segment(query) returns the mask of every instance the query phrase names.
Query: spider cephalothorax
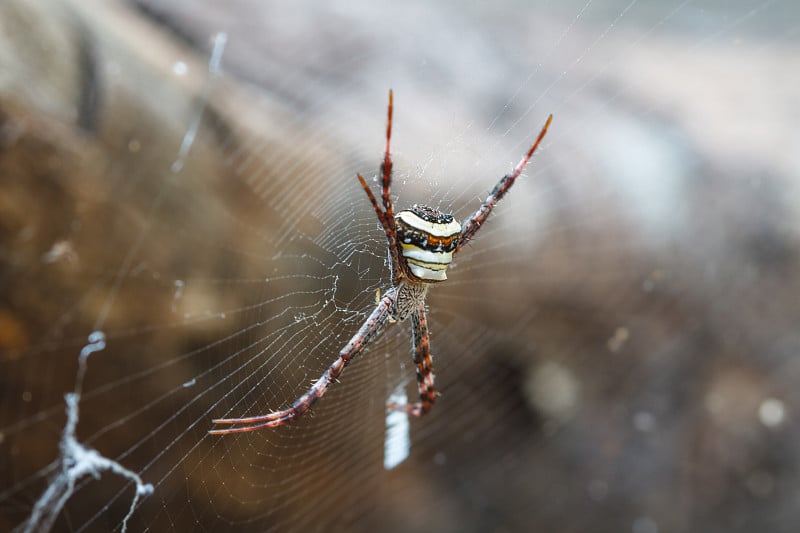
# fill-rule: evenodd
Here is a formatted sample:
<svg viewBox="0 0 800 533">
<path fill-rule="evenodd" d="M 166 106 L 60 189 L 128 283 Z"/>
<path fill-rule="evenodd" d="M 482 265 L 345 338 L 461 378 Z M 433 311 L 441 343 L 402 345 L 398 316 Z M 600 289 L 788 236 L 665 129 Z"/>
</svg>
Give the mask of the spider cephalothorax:
<svg viewBox="0 0 800 533">
<path fill-rule="evenodd" d="M 473 215 L 460 224 L 451 215 L 424 205 L 417 205 L 394 214 L 390 191 L 392 172 L 390 149 L 393 104 L 390 90 L 384 157 L 380 167 L 381 187 L 381 205 L 360 173 L 358 178 L 372 205 L 386 236 L 391 270 L 391 286 L 384 294 L 358 331 L 340 351 L 336 359 L 313 385 L 288 408 L 264 415 L 244 418 L 214 419 L 214 424 L 245 424 L 240 427 L 210 430 L 211 434 L 225 434 L 247 432 L 280 425 L 293 421 L 308 411 L 315 402 L 321 398 L 332 383 L 337 382 L 346 365 L 373 339 L 387 322 L 411 318 L 413 359 L 416 369 L 420 402 L 403 405 L 389 404 L 387 409 L 404 411 L 412 415 L 419 416 L 429 411 L 437 397 L 434 386 L 425 300 L 430 284 L 447 280 L 446 271 L 454 256 L 474 237 L 497 203 L 506 193 L 523 170 L 546 133 L 552 119 L 550 115 L 535 142 L 512 171 L 500 180 L 483 203 Z"/>
<path fill-rule="evenodd" d="M 447 280 L 446 271 L 452 260 L 453 253 L 457 246 L 461 235 L 461 226 L 451 215 L 430 207 L 416 204 L 410 209 L 399 212 L 395 217 L 397 236 L 397 243 L 400 248 L 400 262 L 402 271 L 410 280 L 429 283 Z"/>
</svg>

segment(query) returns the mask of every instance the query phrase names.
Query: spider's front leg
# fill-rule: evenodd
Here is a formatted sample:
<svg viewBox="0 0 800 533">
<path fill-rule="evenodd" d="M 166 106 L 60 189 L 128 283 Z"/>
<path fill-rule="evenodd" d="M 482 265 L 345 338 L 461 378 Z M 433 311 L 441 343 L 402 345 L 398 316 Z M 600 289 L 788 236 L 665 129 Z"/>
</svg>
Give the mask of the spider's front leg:
<svg viewBox="0 0 800 533">
<path fill-rule="evenodd" d="M 512 172 L 506 175 L 499 181 L 490 194 L 477 211 L 462 224 L 462 231 L 459 242 L 453 253 L 454 255 L 462 249 L 474 236 L 486 220 L 493 209 L 511 187 L 522 172 L 543 139 L 551 123 L 553 116 L 549 115 L 548 119 L 539 134 L 536 140 L 529 150 L 515 167 Z"/>
<path fill-rule="evenodd" d="M 380 165 L 381 183 L 381 196 L 382 208 L 378 203 L 372 191 L 361 174 L 357 175 L 362 187 L 366 193 L 384 230 L 387 240 L 391 263 L 392 285 L 397 286 L 402 280 L 403 276 L 399 266 L 396 222 L 390 195 L 393 164 L 391 158 L 390 146 L 391 142 L 393 107 L 393 93 L 390 89 L 387 118 L 386 140 L 383 160 Z"/>
<path fill-rule="evenodd" d="M 432 365 L 432 357 L 430 353 L 430 345 L 424 301 L 420 301 L 416 310 L 411 314 L 412 326 L 413 358 L 416 368 L 419 393 L 421 401 L 403 406 L 393 403 L 387 405 L 387 409 L 404 411 L 415 416 L 421 416 L 429 412 L 437 396 L 434 387 L 434 377 Z"/>
<path fill-rule="evenodd" d="M 223 429 L 215 429 L 208 432 L 217 435 L 236 433 L 249 432 L 266 428 L 279 426 L 290 422 L 298 418 L 308 411 L 316 401 L 324 395 L 330 385 L 336 381 L 352 358 L 360 352 L 378 332 L 395 311 L 397 298 L 397 290 L 391 287 L 381 299 L 375 309 L 357 332 L 340 352 L 338 357 L 308 391 L 296 400 L 291 407 L 284 410 L 254 417 L 217 419 L 213 420 L 213 424 L 246 424 L 242 427 Z"/>
</svg>

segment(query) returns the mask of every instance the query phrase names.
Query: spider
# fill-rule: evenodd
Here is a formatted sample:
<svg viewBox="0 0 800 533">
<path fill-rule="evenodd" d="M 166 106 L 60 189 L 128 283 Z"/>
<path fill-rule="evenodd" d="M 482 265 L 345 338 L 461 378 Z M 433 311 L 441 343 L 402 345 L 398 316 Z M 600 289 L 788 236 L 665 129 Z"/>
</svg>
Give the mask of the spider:
<svg viewBox="0 0 800 533">
<path fill-rule="evenodd" d="M 454 256 L 472 240 L 498 202 L 507 192 L 521 173 L 544 137 L 552 120 L 552 114 L 548 117 L 536 140 L 512 171 L 501 179 L 475 213 L 459 225 L 452 215 L 419 203 L 408 209 L 394 213 L 390 192 L 392 169 L 390 146 L 392 127 L 393 95 L 390 89 L 384 156 L 380 167 L 382 208 L 361 174 L 356 175 L 373 207 L 387 239 L 392 285 L 379 300 L 375 308 L 358 331 L 341 350 L 337 358 L 317 381 L 287 409 L 253 417 L 213 419 L 213 424 L 224 425 L 242 424 L 238 427 L 210 430 L 210 434 L 218 435 L 253 431 L 282 425 L 296 420 L 309 410 L 325 393 L 330 385 L 336 381 L 350 361 L 379 333 L 387 321 L 400 321 L 411 317 L 413 359 L 416 369 L 420 402 L 404 405 L 389 404 L 386 409 L 405 411 L 411 415 L 420 416 L 429 412 L 437 396 L 435 391 L 425 301 L 429 286 L 447 280 L 446 271 Z"/>
</svg>

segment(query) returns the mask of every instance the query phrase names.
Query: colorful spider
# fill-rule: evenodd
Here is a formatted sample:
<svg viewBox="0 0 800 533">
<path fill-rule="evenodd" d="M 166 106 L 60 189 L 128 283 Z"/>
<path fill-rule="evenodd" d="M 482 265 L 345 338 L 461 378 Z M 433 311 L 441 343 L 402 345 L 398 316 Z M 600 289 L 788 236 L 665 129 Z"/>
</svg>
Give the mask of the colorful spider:
<svg viewBox="0 0 800 533">
<path fill-rule="evenodd" d="M 335 382 L 348 364 L 379 332 L 388 320 L 403 320 L 411 316 L 413 347 L 413 358 L 416 368 L 420 402 L 401 406 L 389 403 L 388 409 L 403 410 L 417 417 L 429 412 L 436 398 L 425 306 L 425 299 L 429 285 L 446 280 L 446 271 L 454 256 L 474 237 L 497 203 L 506 193 L 523 170 L 545 135 L 552 119 L 550 115 L 535 142 L 512 171 L 500 180 L 477 211 L 461 225 L 451 215 L 424 205 L 417 205 L 394 214 L 390 193 L 392 170 L 390 143 L 392 127 L 393 96 L 390 90 L 384 159 L 379 170 L 382 176 L 381 208 L 362 175 L 358 174 L 358 178 L 374 209 L 386 235 L 391 266 L 392 286 L 378 302 L 376 307 L 359 330 L 339 353 L 338 357 L 315 383 L 287 409 L 255 417 L 214 419 L 213 424 L 246 424 L 240 427 L 210 430 L 210 434 L 225 434 L 247 432 L 286 424 L 302 416 L 324 395 L 329 385 Z"/>
</svg>

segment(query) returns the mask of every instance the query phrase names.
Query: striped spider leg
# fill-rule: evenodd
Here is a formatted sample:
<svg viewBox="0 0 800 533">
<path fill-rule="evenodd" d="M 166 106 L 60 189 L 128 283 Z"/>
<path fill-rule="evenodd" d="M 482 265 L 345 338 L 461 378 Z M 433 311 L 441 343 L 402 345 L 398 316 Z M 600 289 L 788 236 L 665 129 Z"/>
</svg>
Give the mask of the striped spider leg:
<svg viewBox="0 0 800 533">
<path fill-rule="evenodd" d="M 429 412 L 436 398 L 426 314 L 425 299 L 429 285 L 447 280 L 446 271 L 454 256 L 473 238 L 500 199 L 504 196 L 522 172 L 544 137 L 552 120 L 550 115 L 535 142 L 512 171 L 501 179 L 475 213 L 460 225 L 451 215 L 425 205 L 417 204 L 395 215 L 390 195 L 392 172 L 390 149 L 393 107 L 393 94 L 390 90 L 384 156 L 380 166 L 381 186 L 380 205 L 362 175 L 358 174 L 358 179 L 368 198 L 386 235 L 391 274 L 391 287 L 378 302 L 375 308 L 358 331 L 341 351 L 336 359 L 310 389 L 286 409 L 255 417 L 214 419 L 213 424 L 240 426 L 208 431 L 216 435 L 246 432 L 283 425 L 297 419 L 310 409 L 325 393 L 330 385 L 335 382 L 349 363 L 380 331 L 387 321 L 402 321 L 411 316 L 413 358 L 416 368 L 420 402 L 401 406 L 389 403 L 387 409 L 402 410 L 417 417 Z"/>
</svg>

